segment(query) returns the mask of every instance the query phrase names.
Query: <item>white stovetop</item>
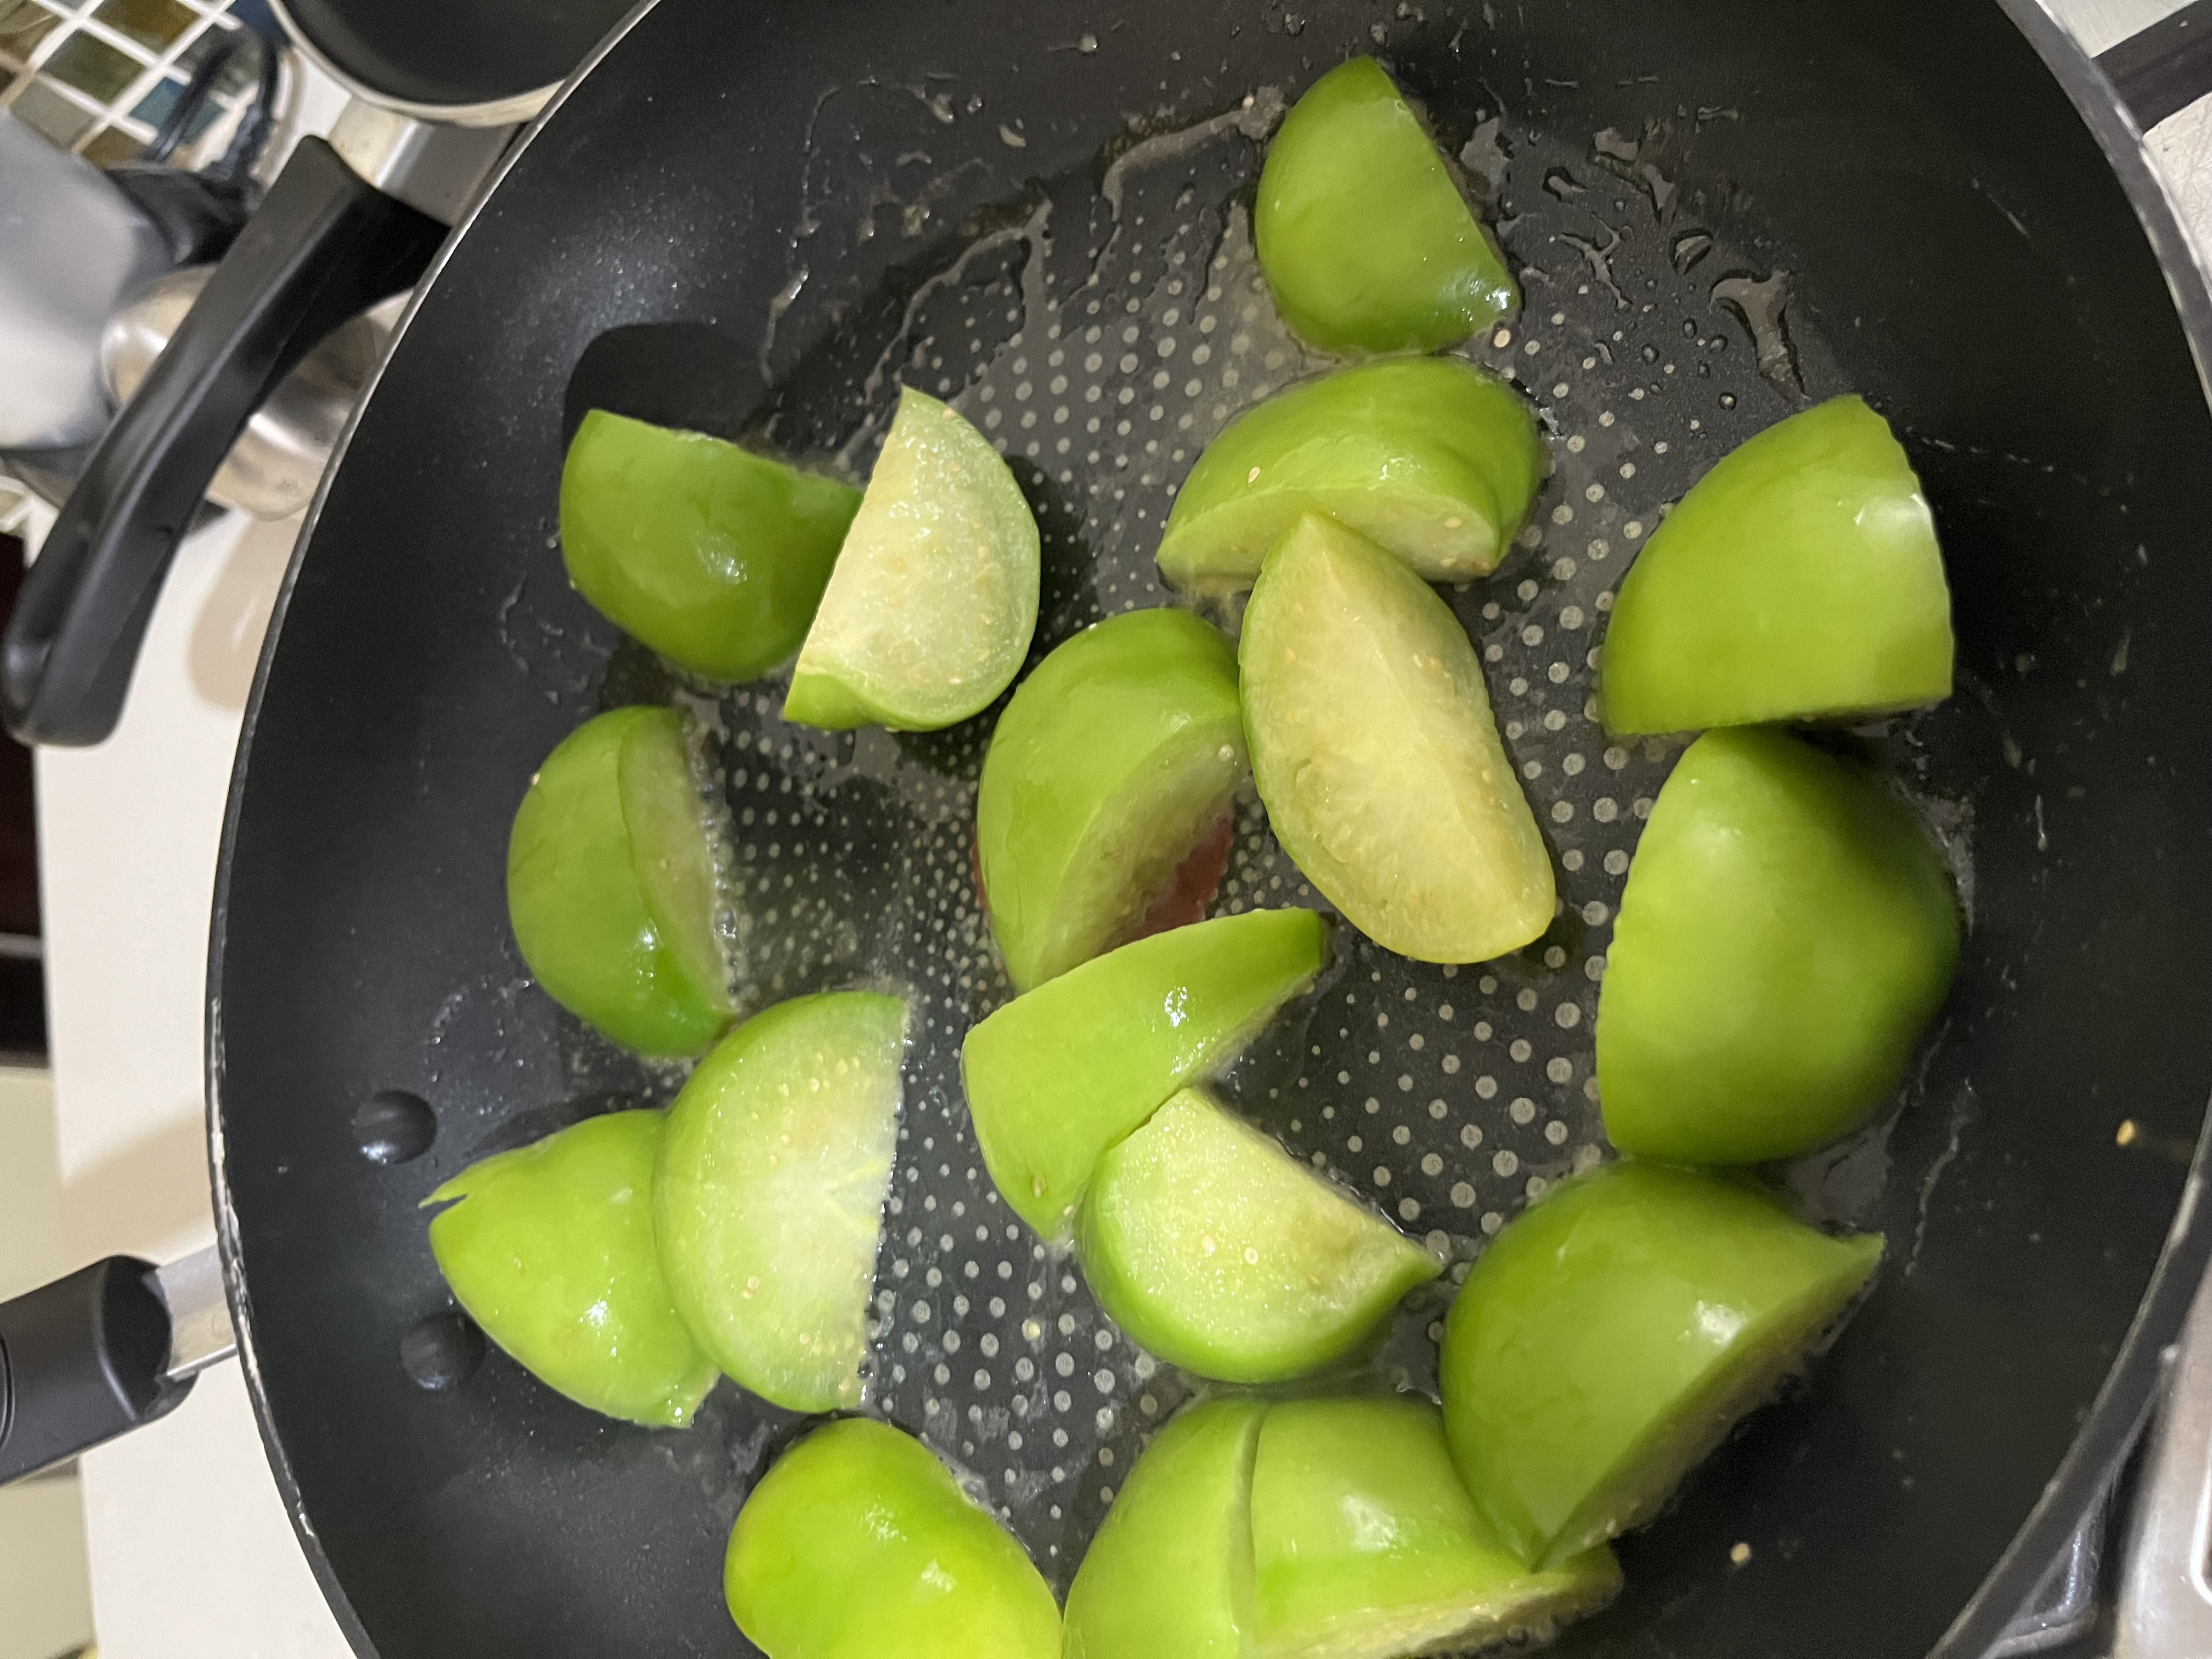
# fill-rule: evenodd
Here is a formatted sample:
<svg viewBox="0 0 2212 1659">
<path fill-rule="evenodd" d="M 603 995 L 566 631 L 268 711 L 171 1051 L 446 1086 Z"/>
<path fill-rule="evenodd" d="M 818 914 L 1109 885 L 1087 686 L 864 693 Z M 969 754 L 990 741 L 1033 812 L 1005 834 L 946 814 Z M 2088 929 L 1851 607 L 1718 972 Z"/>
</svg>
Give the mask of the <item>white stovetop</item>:
<svg viewBox="0 0 2212 1659">
<path fill-rule="evenodd" d="M 261 639 L 299 523 L 253 524 L 235 514 L 185 544 L 149 626 L 131 698 L 115 736 L 96 750 L 40 750 L 37 774 L 50 1008 L 69 1255 L 79 1261 L 123 1250 L 161 1261 L 212 1242 L 202 1119 L 204 969 L 219 830 L 240 716 Z M 349 1652 L 299 1551 L 269 1473 L 238 1369 L 224 1364 L 204 1375 L 189 1398 L 161 1423 L 85 1455 L 82 1469 L 96 1622 L 103 1659 L 345 1659 Z M 2212 264 L 2212 100 L 2162 125 L 2151 142 Z M 2179 0 L 2047 0 L 2094 52 L 2176 9 Z M 339 100 L 327 82 L 313 89 L 306 127 L 325 131 Z"/>
</svg>

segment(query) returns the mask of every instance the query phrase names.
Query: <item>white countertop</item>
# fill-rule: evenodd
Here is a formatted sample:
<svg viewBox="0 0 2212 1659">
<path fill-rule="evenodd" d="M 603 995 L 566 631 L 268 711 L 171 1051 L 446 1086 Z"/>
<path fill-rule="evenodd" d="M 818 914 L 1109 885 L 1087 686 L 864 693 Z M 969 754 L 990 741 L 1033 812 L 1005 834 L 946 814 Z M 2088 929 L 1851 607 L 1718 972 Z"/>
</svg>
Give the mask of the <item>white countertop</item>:
<svg viewBox="0 0 2212 1659">
<path fill-rule="evenodd" d="M 220 826 L 245 697 L 298 520 L 261 525 L 234 515 L 186 544 L 172 570 L 147 636 L 132 697 L 114 737 L 94 750 L 40 750 L 37 769 L 49 1009 L 66 1248 L 73 1263 L 120 1251 L 161 1261 L 213 1243 L 203 1114 L 204 964 Z M 149 1428 L 86 1454 L 80 1465 L 96 1629 L 106 1659 L 343 1659 L 350 1654 L 299 1550 L 267 1466 L 238 1367 L 212 1369 L 173 1413 Z"/>
<path fill-rule="evenodd" d="M 240 716 L 265 624 L 299 523 L 253 524 L 235 514 L 185 544 L 149 626 L 132 696 L 115 736 L 96 750 L 39 751 L 37 775 L 50 1011 L 69 1257 L 79 1261 L 123 1250 L 161 1261 L 212 1242 L 202 1115 L 204 961 L 219 830 Z M 87 1455 L 82 1468 L 95 1615 L 103 1659 L 343 1659 L 349 1652 L 301 1555 L 269 1473 L 239 1372 L 228 1364 L 203 1376 L 190 1398 L 160 1424 Z M 2162 125 L 2151 144 L 2212 257 L 2212 100 Z M 2094 52 L 2174 9 L 2179 0 L 2069 0 L 2062 8 Z M 322 131 L 337 107 L 326 83 L 319 93 Z"/>
</svg>

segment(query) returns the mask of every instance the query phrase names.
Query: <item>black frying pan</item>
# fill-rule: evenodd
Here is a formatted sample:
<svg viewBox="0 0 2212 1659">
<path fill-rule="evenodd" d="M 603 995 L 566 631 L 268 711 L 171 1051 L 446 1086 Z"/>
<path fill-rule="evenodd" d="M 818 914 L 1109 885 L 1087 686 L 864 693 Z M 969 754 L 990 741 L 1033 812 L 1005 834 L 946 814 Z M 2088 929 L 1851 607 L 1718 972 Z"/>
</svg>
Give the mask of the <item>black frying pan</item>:
<svg viewBox="0 0 2212 1659">
<path fill-rule="evenodd" d="M 2212 431 L 2191 349 L 2212 343 L 2212 305 L 2103 81 L 2033 9 L 1948 0 L 1779 7 L 1743 0 L 1559 0 L 1532 6 L 1130 4 L 1085 17 L 1022 3 L 757 7 L 659 0 L 566 94 L 441 261 L 357 422 L 290 575 L 249 720 L 231 805 L 210 971 L 210 1122 L 222 1245 L 249 1382 L 304 1547 L 356 1645 L 386 1656 L 742 1652 L 718 1578 L 728 1522 L 794 1421 L 725 1385 L 683 1435 L 616 1425 L 552 1396 L 459 1324 L 428 1254 L 417 1200 L 471 1159 L 671 1085 L 596 1043 L 527 983 L 507 935 L 501 876 L 508 819 L 538 760 L 603 704 L 674 696 L 714 719 L 750 880 L 821 904 L 763 927 L 755 995 L 892 977 L 925 1003 L 884 1269 L 878 1402 L 993 1482 L 1023 1539 L 1061 1585 L 1146 1427 L 1183 1393 L 1106 1328 L 1080 1289 L 991 1215 L 953 1076 L 958 1031 L 1004 990 L 959 936 L 976 729 L 910 740 L 784 732 L 767 697 L 677 685 L 567 590 L 553 538 L 563 437 L 588 404 L 864 459 L 899 378 L 975 375 L 963 404 L 1004 436 L 1050 539 L 1040 652 L 1100 610 L 1152 602 L 1149 538 L 1179 464 L 1142 461 L 1161 307 L 1225 317 L 1224 362 L 1243 324 L 1205 286 L 1225 241 L 1177 228 L 1242 188 L 1241 100 L 1379 49 L 1457 147 L 1486 110 L 1502 122 L 1505 244 L 1525 270 L 1530 332 L 1583 390 L 1556 394 L 1516 338 L 1480 345 L 1577 433 L 1636 428 L 1643 471 L 1582 526 L 1677 495 L 1711 456 L 1796 405 L 1710 292 L 1715 278 L 1795 273 L 1784 328 L 1803 393 L 1863 391 L 1905 437 L 1943 529 L 1961 645 L 1960 695 L 1886 741 L 1914 786 L 1970 826 L 1974 927 L 1945 1022 L 1896 1121 L 1799 1180 L 1808 1204 L 1887 1232 L 1893 1253 L 1875 1294 L 1802 1392 L 1758 1415 L 1623 1552 L 1626 1595 L 1561 1641 L 1565 1655 L 1977 1656 L 2022 1601 L 2127 1448 L 2212 1243 L 2190 1183 L 2212 1071 L 2212 775 L 2203 764 Z M 1448 985 L 1347 941 L 1348 969 L 1229 1081 L 1291 1144 L 1350 1165 L 1344 1132 L 1272 1097 L 1307 1078 L 1371 1131 L 1399 1194 L 1462 1253 L 1588 1137 L 1582 964 L 1604 941 L 1585 908 L 1524 956 Z M 1510 651 L 1619 568 L 1553 533 L 1456 601 L 1483 643 L 1516 759 L 1595 742 Z M 1372 1119 L 1345 1085 L 1401 988 L 1422 1018 L 1495 1022 L 1493 1050 L 1445 1069 L 1432 1042 Z M 1048 292 L 1066 331 L 1137 319 L 1136 367 L 1070 365 L 1065 395 L 1011 333 Z M 1596 823 L 1595 758 L 1548 816 L 1569 895 L 1602 902 L 1601 851 L 1632 842 L 1632 813 Z M 1129 466 L 1056 458 L 1052 398 L 1084 428 L 1085 373 Z M 1206 144 L 1136 174 L 1111 165 L 1128 136 L 1230 112 Z M 1674 205 L 1593 155 L 1605 130 L 1655 146 Z M 1486 1132 L 1382 1148 L 1433 1090 L 1447 1123 Z M 1587 498 L 1563 441 L 1543 518 Z M 1239 878 L 1264 890 L 1272 855 L 1250 822 Z M 1263 319 L 1249 322 L 1246 393 L 1266 380 Z M 1615 769 L 1638 788 L 1665 760 L 1636 754 Z M 1419 1327 L 1392 1354 L 1419 1377 Z"/>
</svg>

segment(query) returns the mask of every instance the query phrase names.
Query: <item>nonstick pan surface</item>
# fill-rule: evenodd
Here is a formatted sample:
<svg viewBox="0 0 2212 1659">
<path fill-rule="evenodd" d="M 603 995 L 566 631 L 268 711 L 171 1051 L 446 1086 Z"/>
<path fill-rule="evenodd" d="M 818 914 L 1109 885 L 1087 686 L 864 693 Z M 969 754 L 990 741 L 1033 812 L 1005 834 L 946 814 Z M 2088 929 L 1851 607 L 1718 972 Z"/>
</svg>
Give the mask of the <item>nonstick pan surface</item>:
<svg viewBox="0 0 2212 1659">
<path fill-rule="evenodd" d="M 1880 1287 L 1807 1384 L 1748 1423 L 1649 1532 L 1623 1543 L 1629 1591 L 1561 1652 L 1917 1656 L 1945 1637 L 1978 1653 L 2122 1444 L 2144 1399 L 2172 1285 L 2099 1407 L 2170 1233 L 2187 1282 L 2203 1241 L 2175 1222 L 2207 1097 L 2212 790 L 2201 763 L 2212 427 L 2165 280 L 2112 172 L 2026 40 L 1987 4 L 1327 6 L 756 8 L 661 0 L 567 94 L 446 258 L 360 417 L 289 582 L 240 761 L 215 946 L 210 1046 L 218 1190 L 248 1373 L 304 1542 L 358 1644 L 386 1656 L 746 1651 L 720 1601 L 721 1546 L 749 1485 L 799 1425 L 725 1383 L 687 1433 L 617 1425 L 550 1395 L 459 1321 L 428 1255 L 419 1200 L 466 1163 L 617 1103 L 665 1100 L 680 1079 L 620 1056 L 556 1010 L 524 974 L 505 925 L 507 825 L 543 755 L 598 708 L 645 699 L 692 708 L 732 822 L 739 956 L 750 1000 L 866 982 L 915 1000 L 900 1158 L 878 1273 L 872 1405 L 970 1471 L 1060 1587 L 1144 1438 L 1191 1390 L 1134 1349 L 1000 1205 L 980 1167 L 957 1079 L 961 1033 L 1008 995 L 973 896 L 969 827 L 988 717 L 935 736 L 822 735 L 780 724 L 781 689 L 687 685 L 588 611 L 562 580 L 554 512 L 565 434 L 594 404 L 865 469 L 902 380 L 954 401 L 1005 447 L 1046 533 L 1039 653 L 1103 613 L 1168 601 L 1150 563 L 1160 519 L 1197 447 L 1238 408 L 1310 368 L 1255 287 L 1243 205 L 1280 102 L 1355 49 L 1382 54 L 1496 207 L 1528 305 L 1468 354 L 1516 380 L 1543 414 L 1553 467 L 1523 543 L 1495 576 L 1450 596 L 1485 656 L 1500 725 L 1553 848 L 1565 907 L 1550 934 L 1516 958 L 1455 972 L 1399 960 L 1340 928 L 1334 969 L 1227 1077 L 1236 1103 L 1462 1263 L 1531 1196 L 1601 1150 L 1589 1074 L 1598 975 L 1629 852 L 1673 751 L 1610 745 L 1591 717 L 1591 657 L 1613 586 L 1662 508 L 1730 446 L 1814 398 L 1858 390 L 1893 420 L 1922 473 L 1946 542 L 1961 649 L 1959 694 L 1928 715 L 1831 740 L 1884 756 L 1954 855 L 1973 921 L 1957 989 L 1894 1121 L 1791 1177 L 1810 1212 L 1888 1235 Z M 1248 805 L 1218 908 L 1317 903 Z M 1442 1300 L 1409 1312 L 1371 1376 L 1425 1387 Z M 2008 1576 L 1975 1598 L 2080 1436 L 2082 1445 Z"/>
</svg>

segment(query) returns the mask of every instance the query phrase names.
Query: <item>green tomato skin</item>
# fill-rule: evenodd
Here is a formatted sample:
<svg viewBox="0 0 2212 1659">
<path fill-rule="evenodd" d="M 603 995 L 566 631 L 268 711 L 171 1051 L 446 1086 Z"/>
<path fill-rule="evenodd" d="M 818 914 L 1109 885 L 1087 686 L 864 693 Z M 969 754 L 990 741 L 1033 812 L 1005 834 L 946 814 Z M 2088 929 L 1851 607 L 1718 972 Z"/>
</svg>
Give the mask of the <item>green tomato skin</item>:
<svg viewBox="0 0 2212 1659">
<path fill-rule="evenodd" d="M 1374 59 L 1358 56 L 1321 77 L 1289 112 L 1267 150 L 1253 218 L 1257 258 L 1285 319 L 1312 345 L 1334 352 L 1433 351 L 1458 342 L 1517 305 L 1520 296 L 1504 260 L 1466 203 L 1418 116 Z"/>
<path fill-rule="evenodd" d="M 1309 988 L 1327 958 L 1328 922 L 1316 912 L 1296 908 L 1252 911 L 1171 929 L 1097 957 L 1018 998 L 969 1030 L 963 1049 L 963 1079 L 986 1165 L 1010 1208 L 1050 1242 L 1071 1237 L 1075 1212 L 1102 1153 L 1144 1122 L 1174 1092 L 1231 1060 L 1284 1002 Z"/>
<path fill-rule="evenodd" d="M 1060 1659 L 1061 1618 L 1050 1590 L 1018 1543 L 967 1497 L 945 1466 L 922 1443 L 885 1423 L 847 1418 L 816 1430 L 779 1459 L 749 1496 L 732 1529 L 724 1565 L 726 1601 L 740 1632 L 772 1659 Z"/>
<path fill-rule="evenodd" d="M 544 763 L 517 812 L 508 847 L 507 884 L 511 926 L 524 963 L 551 998 L 617 1042 L 650 1057 L 697 1054 L 728 1024 L 732 1004 L 711 946 L 696 944 L 698 932 L 712 936 L 712 915 L 691 920 L 691 936 L 679 940 L 655 914 L 641 881 L 622 778 L 624 748 L 633 738 L 656 746 L 682 743 L 682 716 L 669 708 L 627 708 L 601 714 L 571 733 Z M 678 806 L 655 812 L 656 833 L 666 836 L 677 807 L 692 811 L 696 859 L 705 860 L 704 831 L 688 794 Z"/>
<path fill-rule="evenodd" d="M 702 1060 L 671 1107 L 654 1212 L 656 1236 L 675 1304 L 701 1345 L 732 1378 L 771 1402 L 795 1411 L 822 1412 L 859 1405 L 867 1340 L 867 1304 L 894 1157 L 907 1008 L 897 997 L 846 991 L 792 999 L 752 1016 Z"/>
<path fill-rule="evenodd" d="M 1796 1157 L 1859 1128 L 1892 1097 L 1924 1028 L 1943 1003 L 1960 953 L 1960 921 L 1944 863 L 1908 809 L 1871 776 L 1792 737 L 1748 727 L 1711 732 L 1689 746 L 1658 796 L 1632 864 L 1601 982 L 1595 1041 L 1600 1095 L 1608 1137 L 1623 1152 L 1685 1164 L 1744 1164 Z"/>
<path fill-rule="evenodd" d="M 1172 881 L 1176 866 L 1219 818 L 1247 771 L 1234 649 L 1218 631 L 1187 611 L 1158 609 L 1127 613 L 1096 624 L 1054 649 L 1020 685 L 996 725 L 981 775 L 977 799 L 977 851 L 991 925 L 1015 987 L 1024 991 L 1127 940 L 1142 921 L 1151 900 Z"/>
<path fill-rule="evenodd" d="M 1703 477 L 1656 531 L 1622 583 L 1601 652 L 1600 678 L 1604 725 L 1617 735 L 1668 733 L 1719 726 L 1889 713 L 1936 702 L 1950 695 L 1954 650 L 1948 584 L 1930 514 L 1910 463 L 1883 419 L 1856 397 L 1839 397 L 1791 416 L 1741 444 Z"/>
<path fill-rule="evenodd" d="M 1489 960 L 1530 943 L 1550 926 L 1558 905 L 1550 856 L 1499 736 L 1479 660 L 1456 617 L 1433 590 L 1376 545 L 1333 521 L 1308 515 L 1270 553 L 1245 613 L 1240 647 L 1243 707 L 1255 785 L 1277 836 L 1304 875 L 1364 933 L 1386 948 L 1419 960 L 1458 963 Z"/>
<path fill-rule="evenodd" d="M 1175 498 L 1158 556 L 1161 574 L 1178 589 L 1212 596 L 1250 586 L 1270 549 L 1309 511 L 1332 518 L 1395 554 L 1426 580 L 1463 581 L 1490 574 L 1509 548 L 1541 479 L 1542 458 L 1533 416 L 1517 395 L 1498 380 L 1455 358 L 1399 358 L 1340 370 L 1291 387 L 1239 416 L 1204 450 Z"/>
<path fill-rule="evenodd" d="M 1633 1162 L 1605 1166 L 1564 1183 L 1513 1221 L 1479 1256 L 1448 1316 L 1439 1362 L 1443 1407 L 1452 1458 L 1477 1505 L 1520 1559 L 1537 1567 L 1556 1565 L 1643 1522 L 1744 1413 L 1759 1405 L 1848 1305 L 1875 1267 L 1883 1247 L 1879 1234 L 1834 1238 L 1802 1224 L 1765 1194 L 1732 1177 Z"/>
<path fill-rule="evenodd" d="M 665 1127 L 662 1112 L 635 1109 L 588 1119 L 530 1146 L 483 1159 L 435 1189 L 424 1206 L 446 1205 L 428 1227 L 432 1253 L 459 1302 L 492 1340 L 550 1388 L 594 1411 L 651 1426 L 684 1427 L 715 1381 L 714 1364 L 696 1346 L 676 1310 L 655 1249 L 652 1222 L 655 1168 Z"/>
<path fill-rule="evenodd" d="M 1441 1412 L 1427 1401 L 1402 1396 L 1303 1399 L 1275 1405 L 1261 1426 L 1251 1488 L 1255 1659 L 1382 1659 L 1401 1654 L 1473 1651 L 1510 1635 L 1544 1640 L 1560 1622 L 1594 1609 L 1618 1593 L 1621 1574 L 1610 1550 L 1601 1545 L 1545 1571 L 1528 1571 L 1478 1511 L 1451 1465 Z"/>
<path fill-rule="evenodd" d="M 951 407 L 910 388 L 902 388 L 898 408 L 798 659 L 783 711 L 786 720 L 830 730 L 874 723 L 896 730 L 941 730 L 983 711 L 1012 683 L 1030 650 L 1037 616 L 1041 578 L 1040 536 L 1033 514 L 1009 468 L 988 439 Z"/>
<path fill-rule="evenodd" d="M 1142 1349 L 1187 1371 L 1220 1382 L 1261 1384 L 1303 1376 L 1350 1355 L 1379 1333 L 1407 1292 L 1437 1276 L 1441 1264 L 1384 1219 L 1285 1152 L 1267 1133 L 1237 1120 L 1200 1091 L 1182 1091 L 1141 1127 L 1103 1155 L 1080 1211 L 1077 1239 L 1085 1279 L 1102 1308 Z"/>
<path fill-rule="evenodd" d="M 1255 1399 L 1226 1397 L 1180 1413 L 1139 1456 L 1089 1547 L 1067 1597 L 1065 1659 L 1245 1659 L 1252 1631 L 1253 1550 L 1249 1502 L 1254 1462 L 1267 1406 Z"/>
<path fill-rule="evenodd" d="M 807 473 L 705 434 L 665 428 L 594 409 L 586 414 L 567 453 L 560 492 L 561 540 L 569 580 L 595 609 L 678 666 L 710 679 L 735 683 L 757 678 L 793 655 L 805 635 L 861 495 L 848 484 Z"/>
</svg>

